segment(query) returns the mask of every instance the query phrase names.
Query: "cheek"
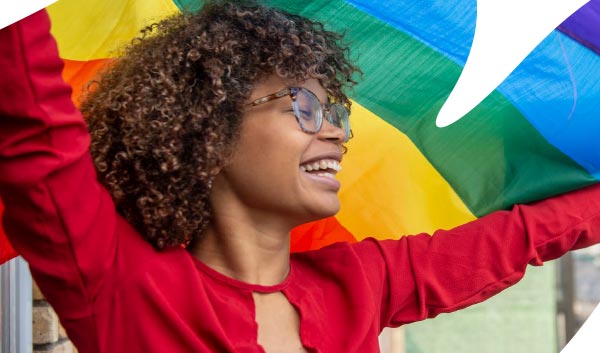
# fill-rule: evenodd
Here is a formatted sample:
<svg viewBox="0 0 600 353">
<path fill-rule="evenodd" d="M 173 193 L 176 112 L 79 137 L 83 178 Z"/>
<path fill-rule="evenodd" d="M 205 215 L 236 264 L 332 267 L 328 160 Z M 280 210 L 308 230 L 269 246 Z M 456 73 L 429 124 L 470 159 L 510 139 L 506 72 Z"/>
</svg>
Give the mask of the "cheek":
<svg viewBox="0 0 600 353">
<path fill-rule="evenodd" d="M 290 202 L 297 198 L 297 188 L 298 172 L 293 171 L 289 164 L 285 165 L 283 159 L 276 161 L 276 156 L 264 152 L 254 154 L 246 153 L 240 153 L 234 162 L 224 169 L 223 174 L 227 187 L 230 191 L 235 203 L 239 203 L 253 209 L 269 210 L 278 212 L 289 207 Z"/>
<path fill-rule="evenodd" d="M 235 177 L 237 185 L 243 186 L 247 193 L 253 193 L 252 187 L 258 192 L 271 194 L 275 192 L 288 193 L 297 187 L 299 174 L 299 164 L 304 154 L 309 147 L 313 137 L 300 130 L 294 117 L 279 113 L 274 114 L 258 114 L 245 117 L 242 123 L 239 139 L 228 168 Z"/>
<path fill-rule="evenodd" d="M 234 175 L 237 182 L 245 181 L 244 184 L 256 184 L 261 182 L 278 182 L 272 178 L 290 168 L 288 164 L 293 157 L 287 152 L 281 141 L 274 137 L 267 134 L 256 134 L 252 135 L 246 134 L 240 136 L 240 140 L 235 149 L 227 169 Z"/>
<path fill-rule="evenodd" d="M 274 169 L 279 172 L 286 173 L 291 166 L 298 168 L 302 156 L 310 144 L 311 136 L 301 131 L 293 117 L 278 114 L 273 116 L 256 117 L 252 120 L 246 121 L 241 131 L 240 138 L 234 157 L 240 164 L 254 164 L 262 168 Z"/>
<path fill-rule="evenodd" d="M 259 143 L 240 151 L 234 157 L 231 166 L 236 169 L 236 173 L 239 177 L 258 184 L 277 185 L 289 183 L 289 179 L 299 173 L 299 166 L 300 154 L 288 145 L 277 143 L 269 143 L 270 141 L 263 140 L 263 143 Z"/>
<path fill-rule="evenodd" d="M 230 184 L 239 198 L 243 199 L 246 204 L 263 209 L 285 209 L 289 207 L 289 203 L 299 198 L 302 190 L 300 176 L 299 162 L 301 157 L 299 149 L 275 139 L 271 138 L 266 138 L 260 143 L 253 144 L 245 149 L 240 149 L 235 155 L 227 169 L 226 173 Z"/>
</svg>

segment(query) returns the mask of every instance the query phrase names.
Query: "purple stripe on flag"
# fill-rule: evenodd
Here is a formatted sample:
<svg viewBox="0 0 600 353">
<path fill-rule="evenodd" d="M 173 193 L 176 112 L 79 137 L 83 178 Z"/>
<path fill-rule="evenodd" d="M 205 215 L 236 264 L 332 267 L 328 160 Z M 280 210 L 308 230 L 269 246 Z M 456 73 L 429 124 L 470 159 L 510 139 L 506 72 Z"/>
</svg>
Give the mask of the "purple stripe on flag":
<svg viewBox="0 0 600 353">
<path fill-rule="evenodd" d="M 567 35 L 599 54 L 600 54 L 600 0 L 591 0 L 561 24 L 558 29 Z"/>
</svg>

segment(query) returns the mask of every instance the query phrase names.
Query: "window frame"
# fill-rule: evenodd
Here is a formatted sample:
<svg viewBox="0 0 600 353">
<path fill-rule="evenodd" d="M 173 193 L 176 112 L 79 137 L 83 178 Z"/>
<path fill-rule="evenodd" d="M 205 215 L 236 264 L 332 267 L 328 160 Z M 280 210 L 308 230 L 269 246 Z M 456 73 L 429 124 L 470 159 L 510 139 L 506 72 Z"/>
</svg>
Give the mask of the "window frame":
<svg viewBox="0 0 600 353">
<path fill-rule="evenodd" d="M 32 282 L 31 277 L 27 263 L 20 256 L 7 262 L 0 266 L 0 352 L 11 353 L 32 353 Z"/>
</svg>

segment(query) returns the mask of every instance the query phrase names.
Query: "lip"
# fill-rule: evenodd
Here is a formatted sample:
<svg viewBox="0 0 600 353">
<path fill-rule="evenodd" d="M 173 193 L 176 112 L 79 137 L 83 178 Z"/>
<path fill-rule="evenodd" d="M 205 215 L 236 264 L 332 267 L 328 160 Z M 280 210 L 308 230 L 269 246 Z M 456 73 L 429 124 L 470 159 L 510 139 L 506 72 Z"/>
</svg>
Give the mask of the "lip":
<svg viewBox="0 0 600 353">
<path fill-rule="evenodd" d="M 300 165 L 302 165 L 320 160 L 327 159 L 335 160 L 340 163 L 341 163 L 343 156 L 342 152 L 340 151 L 333 151 L 325 153 L 324 153 L 313 156 L 312 157 L 305 160 L 301 161 Z"/>
<path fill-rule="evenodd" d="M 303 175 L 308 178 L 315 182 L 316 182 L 320 185 L 324 186 L 326 188 L 336 192 L 340 190 L 341 184 L 337 179 L 329 177 L 316 175 L 306 172 L 302 172 Z"/>
</svg>

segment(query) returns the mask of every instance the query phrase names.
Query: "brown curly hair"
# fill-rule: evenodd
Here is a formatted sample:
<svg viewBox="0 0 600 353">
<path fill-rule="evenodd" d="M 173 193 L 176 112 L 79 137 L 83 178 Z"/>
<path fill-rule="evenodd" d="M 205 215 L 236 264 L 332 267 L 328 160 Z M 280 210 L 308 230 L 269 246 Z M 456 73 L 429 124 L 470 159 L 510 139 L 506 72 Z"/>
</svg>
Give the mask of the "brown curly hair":
<svg viewBox="0 0 600 353">
<path fill-rule="evenodd" d="M 348 60 L 348 47 L 342 43 L 342 36 L 324 29 L 322 24 L 308 19 L 254 3 L 211 2 L 196 12 L 176 15 L 142 30 L 141 34 L 90 88 L 81 106 L 92 137 L 91 152 L 101 182 L 112 194 L 118 210 L 155 248 L 185 244 L 200 236 L 210 220 L 211 213 L 208 197 L 212 181 L 226 163 L 236 141 L 245 103 L 256 83 L 274 74 L 295 82 L 301 82 L 309 78 L 318 79 L 332 98 L 350 108 L 350 102 L 343 90 L 356 84 L 352 76 L 360 71 Z"/>
</svg>

